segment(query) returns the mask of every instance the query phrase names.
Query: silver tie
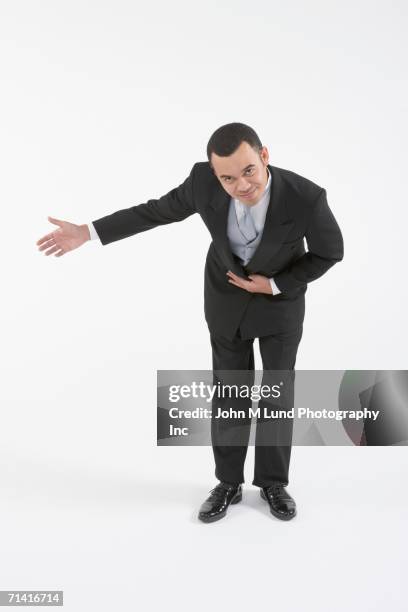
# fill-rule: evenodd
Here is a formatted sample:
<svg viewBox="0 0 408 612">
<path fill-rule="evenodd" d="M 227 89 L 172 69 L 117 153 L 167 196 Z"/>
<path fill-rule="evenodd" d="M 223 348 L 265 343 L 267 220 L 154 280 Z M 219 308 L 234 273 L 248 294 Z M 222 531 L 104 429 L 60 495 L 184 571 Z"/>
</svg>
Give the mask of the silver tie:
<svg viewBox="0 0 408 612">
<path fill-rule="evenodd" d="M 244 205 L 244 212 L 242 216 L 237 220 L 239 228 L 242 234 L 247 241 L 247 244 L 253 241 L 257 237 L 257 233 L 252 216 L 251 215 L 248 207 Z"/>
</svg>

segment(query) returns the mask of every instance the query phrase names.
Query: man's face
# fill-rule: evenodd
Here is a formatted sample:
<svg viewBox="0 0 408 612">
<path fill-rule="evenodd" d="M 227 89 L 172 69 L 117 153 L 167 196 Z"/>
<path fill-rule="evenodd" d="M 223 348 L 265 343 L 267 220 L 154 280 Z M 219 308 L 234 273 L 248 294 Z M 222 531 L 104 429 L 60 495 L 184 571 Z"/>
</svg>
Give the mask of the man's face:
<svg viewBox="0 0 408 612">
<path fill-rule="evenodd" d="M 234 153 L 226 157 L 221 157 L 212 152 L 211 159 L 211 163 L 215 174 L 223 187 L 228 194 L 233 197 L 248 205 L 253 205 L 257 203 L 261 197 L 266 187 L 268 176 L 266 168 L 269 160 L 269 156 L 267 148 L 263 147 L 259 152 L 253 149 L 248 143 L 243 141 Z"/>
</svg>

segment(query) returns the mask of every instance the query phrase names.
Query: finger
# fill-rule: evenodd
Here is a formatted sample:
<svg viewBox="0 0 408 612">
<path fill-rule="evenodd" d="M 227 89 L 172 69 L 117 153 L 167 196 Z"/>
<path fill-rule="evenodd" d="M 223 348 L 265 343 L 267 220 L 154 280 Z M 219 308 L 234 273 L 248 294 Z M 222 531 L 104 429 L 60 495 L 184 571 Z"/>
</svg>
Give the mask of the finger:
<svg viewBox="0 0 408 612">
<path fill-rule="evenodd" d="M 50 222 L 59 226 L 62 226 L 64 223 L 64 221 L 54 218 L 50 216 L 48 216 L 48 219 Z"/>
<path fill-rule="evenodd" d="M 234 277 L 230 276 L 229 279 L 230 280 L 231 280 L 238 284 L 242 284 L 243 280 L 243 279 L 240 278 L 235 276 Z"/>
<path fill-rule="evenodd" d="M 59 250 L 61 248 L 56 245 L 54 246 L 47 251 L 46 250 L 45 255 L 50 255 L 55 252 Z"/>
<path fill-rule="evenodd" d="M 50 247 L 55 245 L 56 244 L 54 239 L 51 239 L 40 246 L 38 250 L 41 251 L 42 251 Z"/>
<path fill-rule="evenodd" d="M 59 252 L 55 254 L 55 257 L 59 257 L 65 254 L 66 252 L 62 250 L 59 251 Z"/>
<path fill-rule="evenodd" d="M 233 279 L 237 281 L 240 281 L 245 280 L 230 271 L 228 273 L 227 271 L 227 276 L 228 276 Z"/>
<path fill-rule="evenodd" d="M 52 232 L 48 234 L 39 239 L 36 243 L 38 245 L 42 244 L 46 241 L 52 238 L 53 238 L 53 232 Z"/>
</svg>

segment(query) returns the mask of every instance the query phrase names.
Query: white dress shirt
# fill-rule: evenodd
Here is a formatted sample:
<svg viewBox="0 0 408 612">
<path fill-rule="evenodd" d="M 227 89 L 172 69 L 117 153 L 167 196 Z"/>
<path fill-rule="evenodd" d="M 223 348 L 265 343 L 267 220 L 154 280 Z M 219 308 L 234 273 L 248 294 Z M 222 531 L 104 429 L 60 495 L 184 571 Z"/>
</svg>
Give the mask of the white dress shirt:
<svg viewBox="0 0 408 612">
<path fill-rule="evenodd" d="M 268 179 L 266 187 L 259 201 L 254 205 L 249 205 L 249 210 L 255 226 L 257 233 L 263 232 L 264 224 L 269 202 L 269 198 L 272 178 L 268 168 L 267 167 Z M 247 205 L 234 197 L 234 203 L 238 221 L 244 213 L 245 208 Z M 91 240 L 99 239 L 99 237 L 92 222 L 91 222 L 87 224 L 88 226 Z M 281 293 L 276 284 L 273 278 L 269 278 L 273 295 Z"/>
</svg>

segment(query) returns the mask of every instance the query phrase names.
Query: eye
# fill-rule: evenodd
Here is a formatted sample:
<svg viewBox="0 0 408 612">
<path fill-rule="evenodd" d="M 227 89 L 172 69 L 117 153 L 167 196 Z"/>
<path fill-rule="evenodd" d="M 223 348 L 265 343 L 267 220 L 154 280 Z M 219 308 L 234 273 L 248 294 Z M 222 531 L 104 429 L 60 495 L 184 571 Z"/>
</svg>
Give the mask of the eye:
<svg viewBox="0 0 408 612">
<path fill-rule="evenodd" d="M 253 174 L 253 173 L 255 169 L 253 167 L 248 169 L 247 168 L 246 173 L 248 173 L 249 175 Z"/>
</svg>

